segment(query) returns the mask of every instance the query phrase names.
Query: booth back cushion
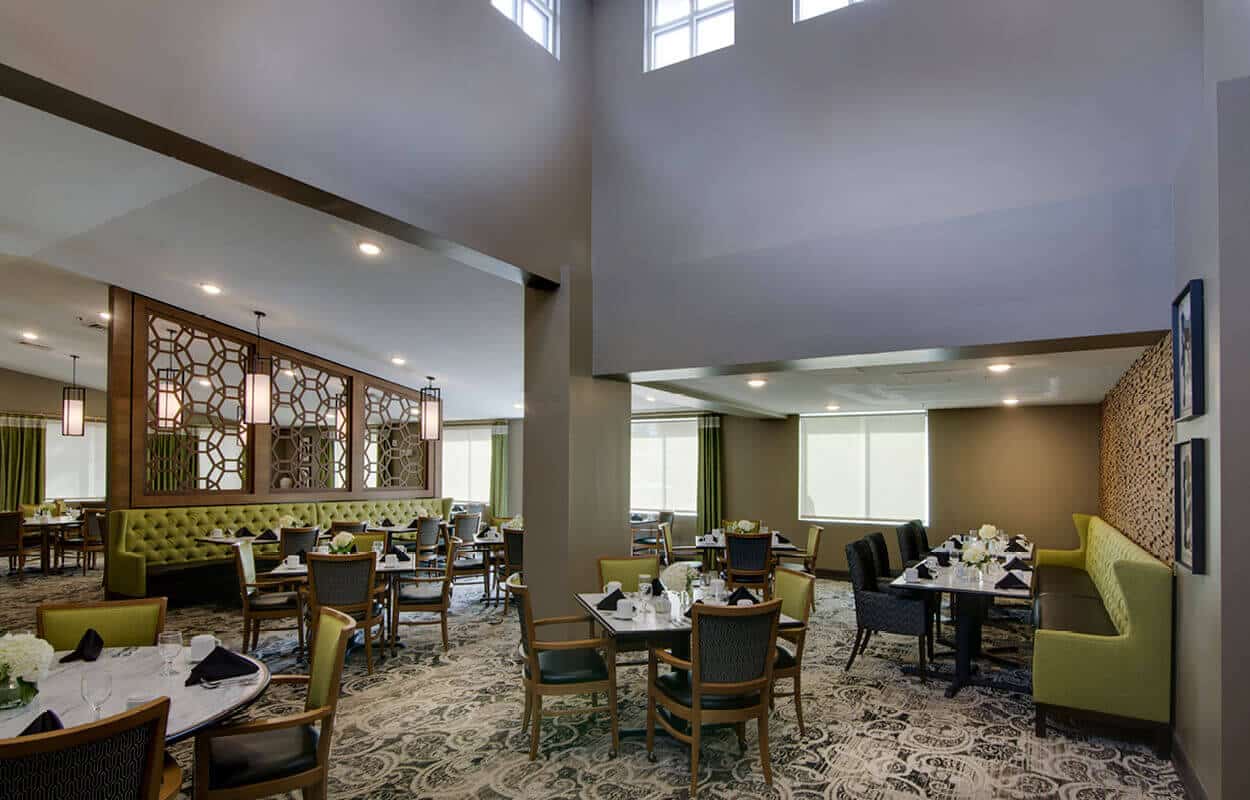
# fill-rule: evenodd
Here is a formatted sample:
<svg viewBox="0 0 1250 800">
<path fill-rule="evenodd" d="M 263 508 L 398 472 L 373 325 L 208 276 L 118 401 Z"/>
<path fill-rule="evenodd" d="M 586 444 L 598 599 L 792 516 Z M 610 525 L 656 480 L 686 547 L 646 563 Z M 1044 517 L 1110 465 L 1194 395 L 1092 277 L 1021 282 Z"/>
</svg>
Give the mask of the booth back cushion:
<svg viewBox="0 0 1250 800">
<path fill-rule="evenodd" d="M 363 501 L 323 502 L 317 504 L 318 518 L 316 522 L 324 529 L 328 529 L 333 522 L 340 521 L 356 522 L 367 519 L 377 524 L 388 517 L 394 525 L 407 526 L 415 517 L 437 515 L 447 519 L 450 515 L 450 508 L 453 501 L 449 498 L 421 498 L 419 499 L 406 499 Z"/>
<path fill-rule="evenodd" d="M 299 525 L 316 524 L 317 512 L 315 503 L 289 503 L 228 506 L 181 507 L 119 510 L 111 513 L 110 528 L 123 536 L 123 551 L 143 556 L 148 567 L 186 562 L 233 558 L 230 546 L 209 544 L 196 541 L 197 537 L 207 535 L 215 528 L 229 530 L 247 526 L 255 535 L 277 526 L 284 517 L 293 517 Z"/>
<path fill-rule="evenodd" d="M 1126 633 L 1128 624 L 1128 611 L 1121 585 L 1113 570 L 1114 564 L 1119 561 L 1131 561 L 1156 565 L 1159 561 L 1099 517 L 1093 517 L 1089 523 L 1086 559 L 1086 570 L 1097 588 L 1107 612 L 1119 633 Z"/>
</svg>

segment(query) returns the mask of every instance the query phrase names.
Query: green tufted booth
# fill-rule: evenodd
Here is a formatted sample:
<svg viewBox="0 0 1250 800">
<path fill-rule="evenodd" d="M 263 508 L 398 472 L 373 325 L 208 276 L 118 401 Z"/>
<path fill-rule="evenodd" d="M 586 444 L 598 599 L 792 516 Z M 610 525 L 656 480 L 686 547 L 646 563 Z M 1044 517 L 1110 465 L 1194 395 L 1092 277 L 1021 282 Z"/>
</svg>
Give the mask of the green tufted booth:
<svg viewBox="0 0 1250 800">
<path fill-rule="evenodd" d="M 397 524 L 407 524 L 415 515 L 432 513 L 448 516 L 452 502 L 450 498 L 375 501 L 204 506 L 114 510 L 109 515 L 106 561 L 106 588 L 111 595 L 146 597 L 148 576 L 208 566 L 233 564 L 233 553 L 230 546 L 204 543 L 196 540 L 216 527 L 225 530 L 246 526 L 256 533 L 278 526 L 283 518 L 292 517 L 297 524 L 329 526 L 331 521 L 390 518 Z M 276 544 L 257 546 L 257 552 L 262 555 L 276 551 Z"/>
</svg>

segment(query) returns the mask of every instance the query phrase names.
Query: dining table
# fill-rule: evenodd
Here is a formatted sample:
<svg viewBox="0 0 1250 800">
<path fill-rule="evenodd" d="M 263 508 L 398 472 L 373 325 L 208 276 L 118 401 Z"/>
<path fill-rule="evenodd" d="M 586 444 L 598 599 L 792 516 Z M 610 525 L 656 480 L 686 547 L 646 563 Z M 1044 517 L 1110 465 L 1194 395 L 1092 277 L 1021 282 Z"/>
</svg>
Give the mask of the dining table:
<svg viewBox="0 0 1250 800">
<path fill-rule="evenodd" d="M 101 719 L 124 712 L 127 708 L 165 696 L 171 700 L 166 729 L 166 744 L 172 744 L 226 719 L 255 702 L 267 689 L 271 680 L 270 671 L 262 661 L 243 654 L 239 655 L 256 665 L 258 671 L 249 676 L 212 683 L 203 682 L 190 686 L 184 685 L 191 667 L 191 649 L 185 646 L 173 663 L 173 675 L 166 677 L 160 674 L 164 662 L 157 646 L 105 648 L 94 663 L 81 660 L 63 664 L 58 660 L 71 651 L 57 651 L 46 675 L 38 684 L 38 693 L 28 705 L 0 712 L 0 739 L 17 737 L 30 723 L 45 711 L 52 710 L 67 728 L 95 721 L 94 712 L 82 696 L 81 678 L 86 674 L 105 671 L 111 678 L 111 693 L 102 706 Z"/>
<path fill-rule="evenodd" d="M 485 572 L 483 597 L 481 601 L 485 604 L 496 604 L 499 600 L 491 595 L 491 581 L 497 578 L 493 575 L 495 561 L 502 557 L 504 546 L 504 538 L 501 530 L 492 527 L 487 530 L 480 532 L 473 537 L 472 543 L 467 543 L 457 549 L 462 551 L 479 552 L 482 558 Z"/>
<path fill-rule="evenodd" d="M 726 549 L 726 540 L 724 534 L 708 533 L 702 536 L 697 536 L 694 545 L 673 546 L 672 549 L 676 554 L 700 552 L 705 571 L 715 569 L 716 557 Z M 775 553 L 798 552 L 802 549 L 788 541 L 782 542 L 775 536 L 771 549 Z"/>
<path fill-rule="evenodd" d="M 85 518 L 81 516 L 61 515 L 57 516 L 36 516 L 23 518 L 22 527 L 25 531 L 31 531 L 40 536 L 40 571 L 45 575 L 50 574 L 51 566 L 52 540 L 55 536 L 63 534 L 67 530 L 80 527 L 85 523 Z"/>
</svg>

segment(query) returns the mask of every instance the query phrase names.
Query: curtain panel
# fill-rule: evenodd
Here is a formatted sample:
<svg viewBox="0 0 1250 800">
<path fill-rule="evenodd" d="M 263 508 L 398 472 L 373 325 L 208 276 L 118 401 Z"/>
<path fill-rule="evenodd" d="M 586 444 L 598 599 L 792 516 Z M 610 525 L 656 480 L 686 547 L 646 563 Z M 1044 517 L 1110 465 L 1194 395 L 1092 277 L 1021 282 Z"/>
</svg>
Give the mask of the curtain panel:
<svg viewBox="0 0 1250 800">
<path fill-rule="evenodd" d="M 723 474 L 722 465 L 721 421 L 719 414 L 699 417 L 698 432 L 698 460 L 697 535 L 701 535 L 719 525 L 723 508 L 722 489 Z"/>
<path fill-rule="evenodd" d="M 491 446 L 490 501 L 493 517 L 505 517 L 509 515 L 508 504 L 508 463 L 509 459 L 508 448 L 508 427 L 506 423 L 494 424 L 492 429 Z"/>
<path fill-rule="evenodd" d="M 18 510 L 21 504 L 38 504 L 43 502 L 45 469 L 45 422 L 42 418 L 11 416 L 0 416 L 0 500 L 0 508 L 7 510 Z"/>
</svg>

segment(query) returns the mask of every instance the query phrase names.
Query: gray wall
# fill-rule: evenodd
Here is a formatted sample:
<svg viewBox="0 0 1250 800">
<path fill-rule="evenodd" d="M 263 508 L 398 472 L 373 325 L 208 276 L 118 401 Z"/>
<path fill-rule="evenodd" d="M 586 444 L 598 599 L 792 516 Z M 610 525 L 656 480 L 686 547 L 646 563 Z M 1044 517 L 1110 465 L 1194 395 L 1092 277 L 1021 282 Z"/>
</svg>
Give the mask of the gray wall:
<svg viewBox="0 0 1250 800">
<path fill-rule="evenodd" d="M 318 0 L 259 3 L 243 0 L 206 3 L 132 0 L 90 4 L 71 0 L 14 0 L 0 6 L 0 60 L 9 65 L 539 273 L 556 276 L 562 263 L 585 260 L 589 228 L 588 188 L 589 146 L 584 97 L 575 88 L 589 70 L 587 45 L 589 9 L 587 0 L 563 0 L 563 46 L 559 62 L 483 0 L 380 0 L 365 4 Z"/>
<path fill-rule="evenodd" d="M 1165 328 L 1174 275 L 1170 189 L 1199 93 L 1201 14 L 1197 3 L 1183 0 L 1058 0 L 1042 4 L 976 0 L 873 0 L 794 26 L 788 1 L 739 3 L 735 46 L 644 75 L 642 0 L 616 0 L 595 5 L 594 222 L 596 372 L 601 373 Z"/>
</svg>

